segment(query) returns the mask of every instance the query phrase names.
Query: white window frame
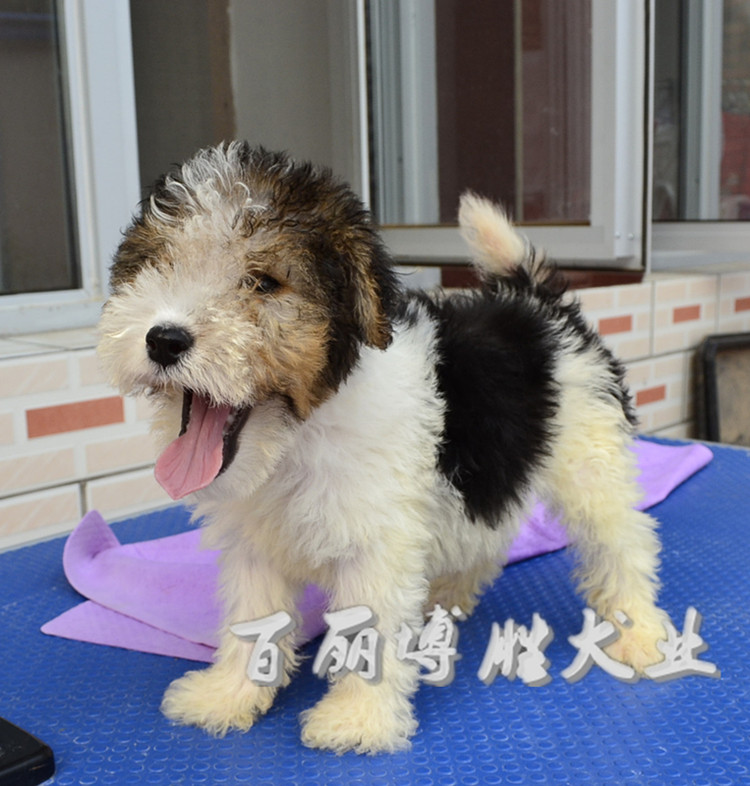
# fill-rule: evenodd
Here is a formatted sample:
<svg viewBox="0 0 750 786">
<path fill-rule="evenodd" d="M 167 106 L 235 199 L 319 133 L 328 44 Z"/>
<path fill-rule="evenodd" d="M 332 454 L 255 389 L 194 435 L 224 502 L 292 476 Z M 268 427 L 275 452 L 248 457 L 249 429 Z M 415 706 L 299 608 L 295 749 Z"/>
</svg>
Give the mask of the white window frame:
<svg viewBox="0 0 750 786">
<path fill-rule="evenodd" d="M 686 214 L 696 216 L 703 220 L 719 220 L 719 203 L 721 156 L 721 104 L 723 29 L 723 3 L 706 3 L 701 0 L 689 0 L 687 7 L 687 32 L 690 57 L 686 58 L 686 72 L 682 78 L 686 101 L 685 124 L 684 201 Z"/>
<path fill-rule="evenodd" d="M 646 18 L 646 3 L 630 0 L 595 0 L 592 4 L 591 218 L 587 226 L 526 226 L 522 229 L 534 243 L 547 249 L 556 259 L 584 266 L 605 266 L 633 269 L 643 268 L 644 129 L 646 102 L 645 84 Z M 465 260 L 467 250 L 456 228 L 443 226 L 387 226 L 383 227 L 385 241 L 396 258 L 408 262 L 431 262 Z M 362 172 L 370 167 L 365 132 L 360 141 Z M 367 103 L 367 95 L 361 90 L 359 97 L 360 105 Z M 364 3 L 359 2 L 358 13 L 364 15 Z M 358 44 L 361 49 L 366 43 L 361 39 Z"/>
<path fill-rule="evenodd" d="M 696 55 L 688 65 L 686 97 L 689 129 L 685 178 L 689 185 L 685 196 L 689 211 L 705 219 L 700 221 L 654 222 L 651 227 L 650 270 L 661 271 L 696 268 L 710 269 L 720 266 L 750 263 L 750 221 L 719 220 L 718 187 L 721 141 L 721 95 L 723 3 L 690 0 L 687 9 L 691 51 Z"/>
<path fill-rule="evenodd" d="M 0 336 L 90 326 L 96 323 L 107 292 L 108 271 L 115 249 L 140 197 L 129 0 L 58 0 L 58 11 L 62 26 L 63 58 L 68 94 L 69 131 L 72 145 L 74 201 L 81 284 L 79 289 L 0 296 Z"/>
<path fill-rule="evenodd" d="M 389 223 L 390 215 L 403 217 L 405 225 L 427 225 L 439 211 L 438 166 L 436 44 L 433 32 L 435 28 L 435 2 L 420 0 L 400 0 L 397 4 L 387 0 L 370 0 L 372 36 L 389 48 L 386 52 L 372 50 L 374 122 L 373 133 L 382 152 L 376 161 L 377 181 L 381 189 L 376 212 L 384 223 Z"/>
<path fill-rule="evenodd" d="M 588 226 L 522 226 L 531 240 L 562 262 L 577 266 L 651 270 L 688 269 L 750 262 L 750 222 L 708 220 L 696 221 L 656 222 L 651 221 L 653 82 L 653 4 L 659 0 L 593 0 L 592 5 L 592 83 L 591 220 Z M 693 195 L 704 217 L 719 216 L 714 185 L 718 176 L 721 129 L 717 119 L 717 87 L 721 73 L 721 35 L 722 3 L 691 0 L 692 29 L 701 36 L 699 74 L 688 75 L 693 118 L 692 157 L 687 163 L 700 185 Z M 434 263 L 466 260 L 467 251 L 455 226 L 385 226 L 385 241 L 399 261 Z M 359 57 L 360 175 L 365 199 L 369 201 L 369 163 L 365 58 Z M 357 0 L 359 54 L 365 52 L 364 0 Z"/>
</svg>

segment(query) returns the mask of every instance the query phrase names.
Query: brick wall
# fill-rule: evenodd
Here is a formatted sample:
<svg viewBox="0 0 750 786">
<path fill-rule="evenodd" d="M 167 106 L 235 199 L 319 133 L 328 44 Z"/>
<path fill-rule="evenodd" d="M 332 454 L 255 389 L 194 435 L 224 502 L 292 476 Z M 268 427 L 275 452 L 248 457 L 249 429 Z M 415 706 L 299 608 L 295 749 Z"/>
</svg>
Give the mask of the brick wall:
<svg viewBox="0 0 750 786">
<path fill-rule="evenodd" d="M 145 402 L 120 398 L 102 379 L 94 352 L 95 331 L 87 330 L 0 339 L 0 548 L 69 531 L 86 511 L 96 507 L 109 520 L 170 504 L 170 500 L 153 479 L 153 451 L 148 429 L 148 407 Z M 750 271 L 720 274 L 656 274 L 641 283 L 578 290 L 586 317 L 604 336 L 611 349 L 624 360 L 644 433 L 681 437 L 693 437 L 695 420 L 692 363 L 696 347 L 707 334 L 750 331 Z"/>
</svg>

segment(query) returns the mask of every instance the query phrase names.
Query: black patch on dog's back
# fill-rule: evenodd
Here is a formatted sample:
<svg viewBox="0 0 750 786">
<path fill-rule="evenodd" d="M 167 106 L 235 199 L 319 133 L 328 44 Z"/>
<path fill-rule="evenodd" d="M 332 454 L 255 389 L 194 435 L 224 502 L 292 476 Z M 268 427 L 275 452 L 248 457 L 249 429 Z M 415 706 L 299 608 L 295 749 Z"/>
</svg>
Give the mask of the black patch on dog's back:
<svg viewBox="0 0 750 786">
<path fill-rule="evenodd" d="M 474 295 L 458 296 L 436 302 L 417 296 L 437 320 L 440 359 L 437 370 L 439 388 L 447 407 L 439 464 L 442 473 L 461 494 L 468 514 L 473 519 L 480 518 L 494 528 L 507 507 L 524 499 L 531 475 L 550 447 L 557 396 L 554 367 L 557 339 L 550 321 L 539 307 L 526 298 L 486 291 Z"/>
<path fill-rule="evenodd" d="M 524 500 L 534 471 L 553 448 L 559 391 L 554 372 L 558 356 L 564 343 L 575 352 L 591 352 L 604 371 L 592 393 L 623 412 L 622 428 L 631 431 L 637 423 L 632 401 L 624 381 L 624 367 L 603 344 L 599 336 L 586 322 L 576 299 L 565 298 L 566 283 L 555 267 L 532 253 L 528 262 L 500 276 L 490 276 L 478 292 L 434 299 L 419 293 L 412 294 L 411 299 L 422 304 L 436 321 L 440 360 L 437 367 L 438 385 L 446 404 L 443 438 L 439 454 L 439 469 L 462 496 L 468 515 L 495 528 L 509 507 Z"/>
</svg>

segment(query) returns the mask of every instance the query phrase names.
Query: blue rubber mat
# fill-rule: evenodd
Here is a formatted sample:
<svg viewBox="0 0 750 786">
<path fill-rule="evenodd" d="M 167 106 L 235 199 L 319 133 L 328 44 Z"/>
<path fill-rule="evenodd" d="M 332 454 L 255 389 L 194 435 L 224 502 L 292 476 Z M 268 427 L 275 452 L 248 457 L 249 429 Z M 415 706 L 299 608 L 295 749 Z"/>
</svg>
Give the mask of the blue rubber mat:
<svg viewBox="0 0 750 786">
<path fill-rule="evenodd" d="M 572 590 L 570 555 L 564 550 L 509 567 L 469 620 L 460 623 L 455 679 L 443 687 L 422 684 L 415 700 L 420 724 L 410 752 L 379 756 L 335 755 L 306 749 L 300 744 L 298 714 L 322 696 L 325 683 L 311 673 L 311 662 L 319 641 L 307 646 L 308 659 L 292 685 L 281 692 L 273 708 L 250 732 L 214 739 L 195 729 L 172 726 L 157 710 L 166 685 L 196 663 L 43 636 L 38 627 L 81 600 L 62 575 L 62 538 L 0 555 L 0 714 L 44 740 L 56 752 L 56 784 L 333 784 L 592 784 L 750 784 L 750 580 L 750 452 L 716 447 L 714 461 L 653 511 L 662 522 L 663 558 L 661 603 L 680 630 L 689 606 L 704 617 L 700 633 L 709 648 L 696 657 L 719 667 L 721 677 L 688 676 L 668 681 L 621 682 L 595 665 L 580 681 L 569 683 L 561 674 L 577 654 L 567 638 L 581 632 L 583 605 Z M 546 649 L 550 682 L 537 688 L 499 675 L 488 687 L 477 676 L 494 620 L 501 625 L 509 618 L 530 627 L 535 611 L 553 628 L 554 638 Z M 113 529 L 123 543 L 181 532 L 187 525 L 184 510 L 175 509 L 116 524 Z"/>
</svg>

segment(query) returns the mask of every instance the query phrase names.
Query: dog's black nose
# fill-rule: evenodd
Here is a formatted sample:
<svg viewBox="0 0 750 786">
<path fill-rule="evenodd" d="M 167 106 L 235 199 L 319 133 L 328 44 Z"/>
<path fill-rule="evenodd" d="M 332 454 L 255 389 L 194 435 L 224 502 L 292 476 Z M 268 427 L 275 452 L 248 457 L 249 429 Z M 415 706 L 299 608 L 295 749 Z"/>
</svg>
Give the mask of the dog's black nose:
<svg viewBox="0 0 750 786">
<path fill-rule="evenodd" d="M 174 365 L 190 349 L 194 342 L 192 335 L 186 330 L 180 327 L 171 325 L 158 325 L 151 328 L 146 335 L 146 347 L 149 358 L 164 368 Z"/>
</svg>

